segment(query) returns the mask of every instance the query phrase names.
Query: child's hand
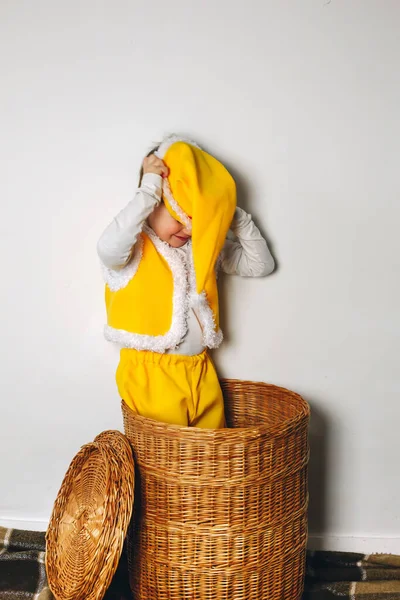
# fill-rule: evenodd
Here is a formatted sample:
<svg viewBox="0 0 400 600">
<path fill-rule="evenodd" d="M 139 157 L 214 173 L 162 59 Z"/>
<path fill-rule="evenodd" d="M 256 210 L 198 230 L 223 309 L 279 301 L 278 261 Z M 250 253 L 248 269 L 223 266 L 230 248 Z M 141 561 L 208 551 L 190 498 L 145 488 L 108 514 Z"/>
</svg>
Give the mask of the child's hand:
<svg viewBox="0 0 400 600">
<path fill-rule="evenodd" d="M 143 159 L 143 174 L 148 173 L 152 173 L 160 175 L 164 178 L 168 176 L 169 172 L 168 168 L 162 160 L 153 154 Z"/>
</svg>

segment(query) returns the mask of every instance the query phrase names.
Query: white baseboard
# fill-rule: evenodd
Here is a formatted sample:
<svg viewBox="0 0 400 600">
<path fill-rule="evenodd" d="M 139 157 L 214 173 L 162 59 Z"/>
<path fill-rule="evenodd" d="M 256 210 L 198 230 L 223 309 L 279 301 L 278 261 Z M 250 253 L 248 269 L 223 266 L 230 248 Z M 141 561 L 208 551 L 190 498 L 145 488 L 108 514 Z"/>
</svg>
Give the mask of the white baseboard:
<svg viewBox="0 0 400 600">
<path fill-rule="evenodd" d="M 0 526 L 8 528 L 19 529 L 34 531 L 46 531 L 48 524 L 48 520 L 30 519 L 0 517 Z"/>
<path fill-rule="evenodd" d="M 308 541 L 308 549 L 313 550 L 320 550 L 350 552 L 356 552 L 365 554 L 380 553 L 400 554 L 400 537 L 349 536 L 328 534 L 324 535 L 314 534 L 310 534 Z M 22 529 L 34 531 L 46 531 L 48 524 L 48 520 L 13 518 L 0 517 L 0 526 L 9 528 Z"/>
<path fill-rule="evenodd" d="M 308 549 L 313 550 L 322 550 L 348 552 L 353 552 L 365 554 L 379 553 L 396 554 L 400 554 L 400 537 L 383 537 L 367 536 L 363 537 L 357 536 L 331 535 L 326 535 L 310 534 L 308 541 Z"/>
</svg>

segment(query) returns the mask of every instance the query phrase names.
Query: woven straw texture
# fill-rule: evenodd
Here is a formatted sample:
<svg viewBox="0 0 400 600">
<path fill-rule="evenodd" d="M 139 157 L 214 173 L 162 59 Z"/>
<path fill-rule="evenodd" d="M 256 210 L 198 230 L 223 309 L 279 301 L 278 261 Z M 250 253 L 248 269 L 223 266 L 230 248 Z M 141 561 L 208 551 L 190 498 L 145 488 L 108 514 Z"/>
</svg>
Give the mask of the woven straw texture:
<svg viewBox="0 0 400 600">
<path fill-rule="evenodd" d="M 46 535 L 46 568 L 50 588 L 57 600 L 95 600 L 103 598 L 117 567 L 132 512 L 134 489 L 134 466 L 131 447 L 125 436 L 118 431 L 106 431 L 97 436 L 94 442 L 83 446 L 71 463 L 66 474 L 55 502 L 49 526 Z"/>
<path fill-rule="evenodd" d="M 297 600 L 302 596 L 307 534 L 307 482 L 309 406 L 300 396 L 283 388 L 259 383 L 224 379 L 221 383 L 225 398 L 228 429 L 209 430 L 171 426 L 138 416 L 122 403 L 125 432 L 132 445 L 137 473 L 137 487 L 134 514 L 128 534 L 128 558 L 130 565 L 130 583 L 136 600 Z"/>
</svg>

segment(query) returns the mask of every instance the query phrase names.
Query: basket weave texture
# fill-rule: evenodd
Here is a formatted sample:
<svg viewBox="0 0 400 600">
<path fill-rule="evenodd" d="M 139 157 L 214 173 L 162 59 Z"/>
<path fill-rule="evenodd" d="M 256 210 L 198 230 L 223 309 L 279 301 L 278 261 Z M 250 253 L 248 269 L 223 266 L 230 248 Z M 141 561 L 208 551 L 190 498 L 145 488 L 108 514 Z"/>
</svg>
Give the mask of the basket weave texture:
<svg viewBox="0 0 400 600">
<path fill-rule="evenodd" d="M 136 600 L 298 600 L 303 590 L 307 533 L 307 482 L 309 405 L 296 393 L 272 385 L 234 380 L 222 380 L 221 384 L 225 399 L 228 429 L 210 430 L 172 426 L 138 416 L 122 402 L 125 432 L 132 445 L 137 472 L 134 517 L 128 532 L 128 558 L 130 566 L 130 583 Z"/>
<path fill-rule="evenodd" d="M 46 536 L 46 570 L 50 588 L 57 600 L 100 600 L 104 595 L 116 570 L 131 516 L 134 496 L 134 466 L 131 447 L 125 436 L 117 431 L 105 431 L 96 437 L 94 442 L 83 446 L 71 462 L 56 499 Z"/>
</svg>

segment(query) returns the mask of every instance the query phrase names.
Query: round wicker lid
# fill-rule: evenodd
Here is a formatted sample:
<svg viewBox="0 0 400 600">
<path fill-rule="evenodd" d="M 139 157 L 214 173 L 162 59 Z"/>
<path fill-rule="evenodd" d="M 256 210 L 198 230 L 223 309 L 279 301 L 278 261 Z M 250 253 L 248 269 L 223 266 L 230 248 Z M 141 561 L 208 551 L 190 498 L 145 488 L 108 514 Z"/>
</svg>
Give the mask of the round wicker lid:
<svg viewBox="0 0 400 600">
<path fill-rule="evenodd" d="M 46 536 L 46 568 L 49 586 L 57 600 L 99 600 L 103 597 L 117 568 L 124 541 L 132 513 L 134 498 L 134 463 L 130 445 L 126 437 L 118 431 L 105 431 L 95 438 L 94 442 L 84 445 L 71 462 L 56 499 Z"/>
</svg>

